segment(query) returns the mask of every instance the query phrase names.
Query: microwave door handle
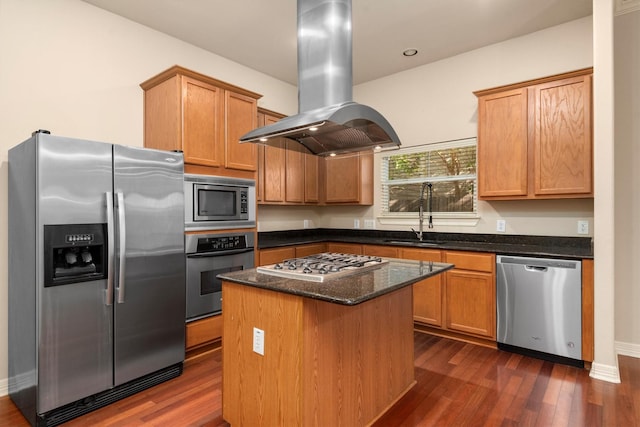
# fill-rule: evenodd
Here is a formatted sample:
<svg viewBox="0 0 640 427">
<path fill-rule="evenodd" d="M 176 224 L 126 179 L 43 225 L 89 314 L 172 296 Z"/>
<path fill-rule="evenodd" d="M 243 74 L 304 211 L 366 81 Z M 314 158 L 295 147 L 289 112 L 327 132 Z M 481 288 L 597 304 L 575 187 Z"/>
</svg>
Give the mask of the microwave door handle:
<svg viewBox="0 0 640 427">
<path fill-rule="evenodd" d="M 126 259 L 125 257 L 126 253 L 126 235 L 125 212 L 124 196 L 122 192 L 116 193 L 117 201 L 118 225 L 119 251 L 118 287 L 117 299 L 117 303 L 124 303 L 125 299 L 125 281 Z"/>
<path fill-rule="evenodd" d="M 107 277 L 106 300 L 105 305 L 109 306 L 113 304 L 114 284 L 114 219 L 113 192 L 106 192 L 105 195 L 106 208 L 107 224 Z"/>
<path fill-rule="evenodd" d="M 216 257 L 232 255 L 245 253 L 249 252 L 253 252 L 255 250 L 252 248 L 247 248 L 245 249 L 228 250 L 217 252 L 195 253 L 190 253 L 186 255 L 189 258 L 201 258 Z"/>
</svg>

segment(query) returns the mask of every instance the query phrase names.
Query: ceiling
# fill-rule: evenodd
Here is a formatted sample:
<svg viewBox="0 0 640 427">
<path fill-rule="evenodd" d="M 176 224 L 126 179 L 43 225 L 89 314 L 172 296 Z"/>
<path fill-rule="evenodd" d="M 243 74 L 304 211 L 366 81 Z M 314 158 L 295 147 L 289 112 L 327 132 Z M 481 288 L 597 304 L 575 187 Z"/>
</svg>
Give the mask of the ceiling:
<svg viewBox="0 0 640 427">
<path fill-rule="evenodd" d="M 353 84 L 359 84 L 438 60 L 587 16 L 592 15 L 592 0 L 352 0 L 353 52 Z M 297 81 L 296 24 L 296 0 L 82 0 L 89 3 L 294 85 Z M 405 58 L 401 53 L 408 48 L 418 49 L 418 55 Z"/>
</svg>

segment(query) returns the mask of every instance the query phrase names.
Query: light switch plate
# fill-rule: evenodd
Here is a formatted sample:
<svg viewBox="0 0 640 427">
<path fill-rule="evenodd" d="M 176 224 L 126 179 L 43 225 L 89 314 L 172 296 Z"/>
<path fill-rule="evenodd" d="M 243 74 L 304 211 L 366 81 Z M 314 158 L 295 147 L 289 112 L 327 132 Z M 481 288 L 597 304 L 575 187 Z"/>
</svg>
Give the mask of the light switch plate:
<svg viewBox="0 0 640 427">
<path fill-rule="evenodd" d="M 253 330 L 253 351 L 256 353 L 264 356 L 264 337 L 265 335 L 264 330 L 254 327 Z"/>
<path fill-rule="evenodd" d="M 496 225 L 496 231 L 499 232 L 506 232 L 506 221 L 504 220 L 497 220 Z"/>
</svg>

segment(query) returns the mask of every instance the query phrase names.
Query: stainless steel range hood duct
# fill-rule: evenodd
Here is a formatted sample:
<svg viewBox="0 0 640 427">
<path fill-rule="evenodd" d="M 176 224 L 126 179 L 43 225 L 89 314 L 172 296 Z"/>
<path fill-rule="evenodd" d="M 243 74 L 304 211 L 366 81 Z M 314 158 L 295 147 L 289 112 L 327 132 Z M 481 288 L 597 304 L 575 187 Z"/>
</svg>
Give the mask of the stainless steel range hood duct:
<svg viewBox="0 0 640 427">
<path fill-rule="evenodd" d="M 372 108 L 352 101 L 352 49 L 351 0 L 297 0 L 298 30 L 298 92 L 299 114 L 285 118 L 274 124 L 253 130 L 242 137 L 240 142 L 254 142 L 268 145 L 282 137 L 296 140 L 311 153 L 321 155 L 379 149 L 398 148 L 400 141 L 395 131 L 384 117 Z"/>
</svg>

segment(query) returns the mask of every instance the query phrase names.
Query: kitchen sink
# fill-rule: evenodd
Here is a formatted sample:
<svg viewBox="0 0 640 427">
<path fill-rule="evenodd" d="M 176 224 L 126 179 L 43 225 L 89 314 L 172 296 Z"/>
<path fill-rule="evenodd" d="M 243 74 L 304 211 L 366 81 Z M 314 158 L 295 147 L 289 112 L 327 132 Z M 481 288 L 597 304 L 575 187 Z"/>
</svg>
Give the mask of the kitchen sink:
<svg viewBox="0 0 640 427">
<path fill-rule="evenodd" d="M 390 240 L 385 240 L 385 243 L 394 244 L 398 244 L 410 246 L 425 247 L 437 247 L 443 244 L 443 242 L 424 241 L 414 240 L 410 240 L 392 239 Z"/>
</svg>

